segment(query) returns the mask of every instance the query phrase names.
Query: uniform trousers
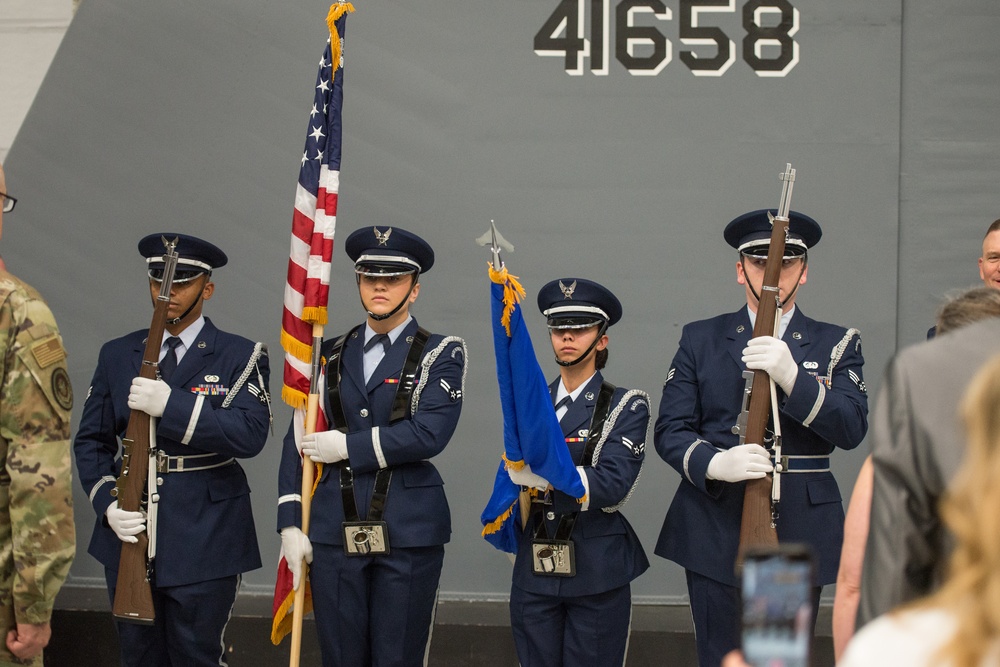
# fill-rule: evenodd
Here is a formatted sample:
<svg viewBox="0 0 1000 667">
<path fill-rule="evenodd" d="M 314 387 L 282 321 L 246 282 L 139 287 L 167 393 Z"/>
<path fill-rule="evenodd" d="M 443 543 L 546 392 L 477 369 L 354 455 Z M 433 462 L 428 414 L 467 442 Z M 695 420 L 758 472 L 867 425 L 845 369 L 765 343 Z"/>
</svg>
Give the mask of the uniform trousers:
<svg viewBox="0 0 1000 667">
<path fill-rule="evenodd" d="M 324 667 L 408 667 L 426 664 L 444 554 L 444 545 L 410 548 L 390 547 L 390 554 L 371 556 L 346 556 L 343 546 L 313 543 L 313 559 L 309 573 L 318 636 Z"/>
<path fill-rule="evenodd" d="M 693 619 L 699 663 L 700 667 L 718 667 L 727 653 L 741 647 L 741 597 L 739 588 L 724 584 L 689 570 L 685 570 Z M 815 631 L 815 627 L 822 587 L 813 587 L 812 635 Z"/>
<path fill-rule="evenodd" d="M 218 579 L 186 585 L 167 587 L 153 586 L 152 591 L 155 615 L 154 625 L 145 625 L 115 620 L 121 649 L 121 666 L 126 667 L 216 667 L 228 665 L 225 658 L 224 632 L 230 618 L 240 585 L 242 575 L 233 575 Z M 105 567 L 107 585 L 113 606 L 118 572 Z"/>
<path fill-rule="evenodd" d="M 531 593 L 516 586 L 512 586 L 510 604 L 511 624 L 519 661 L 521 667 L 588 667 L 625 665 L 631 617 L 631 598 L 630 583 L 625 585 L 602 593 L 573 597 L 554 596 Z"/>
</svg>

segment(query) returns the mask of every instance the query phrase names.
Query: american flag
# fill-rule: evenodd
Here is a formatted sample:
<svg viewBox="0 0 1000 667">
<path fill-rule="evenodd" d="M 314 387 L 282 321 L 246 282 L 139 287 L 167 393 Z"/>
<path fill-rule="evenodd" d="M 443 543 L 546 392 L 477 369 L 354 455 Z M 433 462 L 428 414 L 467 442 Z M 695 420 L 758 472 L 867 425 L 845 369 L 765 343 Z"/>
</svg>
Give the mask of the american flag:
<svg viewBox="0 0 1000 667">
<path fill-rule="evenodd" d="M 354 10 L 350 3 L 333 3 L 329 18 L 331 36 L 320 62 L 296 191 L 282 321 L 281 343 L 286 353 L 282 399 L 297 409 L 306 405 L 311 371 L 313 324 L 326 324 L 330 269 L 337 215 L 342 138 L 343 31 L 347 13 Z"/>
<path fill-rule="evenodd" d="M 313 327 L 326 324 L 330 270 L 338 204 L 342 133 L 341 119 L 344 69 L 343 42 L 346 14 L 355 11 L 349 2 L 334 2 L 327 17 L 330 36 L 320 62 L 296 191 L 282 323 L 281 340 L 285 352 L 283 400 L 296 409 L 296 439 L 301 438 L 301 431 L 305 430 L 304 418 L 312 374 Z M 279 557 L 274 597 L 271 640 L 276 646 L 291 629 L 294 596 L 291 573 L 283 553 Z M 305 588 L 304 614 L 311 610 L 311 596 L 305 575 L 299 585 Z M 324 415 L 319 409 L 314 431 L 327 430 Z"/>
</svg>

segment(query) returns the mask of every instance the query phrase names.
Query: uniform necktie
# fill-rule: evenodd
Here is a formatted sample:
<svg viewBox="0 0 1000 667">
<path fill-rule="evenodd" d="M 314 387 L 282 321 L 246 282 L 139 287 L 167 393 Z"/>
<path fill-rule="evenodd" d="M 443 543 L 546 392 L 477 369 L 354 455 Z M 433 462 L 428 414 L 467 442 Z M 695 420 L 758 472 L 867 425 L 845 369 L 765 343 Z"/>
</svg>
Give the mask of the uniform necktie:
<svg viewBox="0 0 1000 667">
<path fill-rule="evenodd" d="M 364 356 L 363 363 L 364 379 L 366 384 L 370 381 L 375 370 L 384 358 L 389 349 L 391 342 L 387 334 L 376 334 L 367 341 L 364 346 Z M 378 348 L 378 344 L 381 344 L 381 349 Z"/>
<path fill-rule="evenodd" d="M 368 352 L 376 346 L 374 345 L 381 343 L 383 350 L 383 354 L 387 353 L 391 344 L 388 334 L 376 334 L 364 345 L 364 352 Z"/>
<path fill-rule="evenodd" d="M 566 395 L 556 403 L 554 409 L 558 420 L 560 421 L 566 417 L 573 401 L 572 397 L 570 395 Z M 565 407 L 566 409 L 561 413 L 559 411 Z"/>
<path fill-rule="evenodd" d="M 175 336 L 167 337 L 165 342 L 168 347 L 166 354 L 158 366 L 160 374 L 162 380 L 168 381 L 178 365 L 176 348 L 183 343 L 180 338 Z"/>
</svg>

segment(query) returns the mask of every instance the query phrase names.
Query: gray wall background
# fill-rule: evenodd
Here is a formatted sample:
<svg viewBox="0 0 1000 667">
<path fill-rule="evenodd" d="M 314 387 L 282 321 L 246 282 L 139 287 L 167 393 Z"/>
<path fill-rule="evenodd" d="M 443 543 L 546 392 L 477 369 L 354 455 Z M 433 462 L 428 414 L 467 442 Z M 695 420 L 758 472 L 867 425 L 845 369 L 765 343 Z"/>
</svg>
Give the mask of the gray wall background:
<svg viewBox="0 0 1000 667">
<path fill-rule="evenodd" d="M 744 210 L 776 206 L 785 162 L 798 169 L 792 207 L 816 217 L 825 228 L 798 303 L 811 316 L 862 329 L 868 386 L 874 397 L 884 366 L 898 346 L 921 340 L 944 293 L 974 283 L 981 237 L 995 213 L 997 57 L 990 44 L 1000 25 L 1000 6 L 988 0 L 943 2 L 931 0 L 792 0 L 800 15 L 800 61 L 784 78 L 759 78 L 742 59 L 741 0 L 731 13 L 703 15 L 702 24 L 721 27 L 736 43 L 736 62 L 722 77 L 695 77 L 679 59 L 680 0 L 666 0 L 670 21 L 639 14 L 637 23 L 656 26 L 672 43 L 672 60 L 655 76 L 633 76 L 611 55 L 607 76 L 568 76 L 560 59 L 534 54 L 533 38 L 557 6 L 558 0 L 361 2 L 347 23 L 343 161 L 338 241 L 355 228 L 376 224 L 407 227 L 430 240 L 439 256 L 413 312 L 431 330 L 463 336 L 471 349 L 465 408 L 458 432 L 437 462 L 447 483 L 454 529 L 442 581 L 443 599 L 503 599 L 509 588 L 509 562 L 479 537 L 481 512 L 503 444 L 489 324 L 487 253 L 472 243 L 492 219 L 517 248 L 507 261 L 529 290 L 529 312 L 538 288 L 550 278 L 576 274 L 604 282 L 622 298 L 626 318 L 612 330 L 609 380 L 651 392 L 655 405 L 683 324 L 742 306 L 742 288 L 735 283 L 735 255 L 720 236 L 726 222 Z M 258 0 L 137 4 L 116 0 L 86 0 L 76 15 L 6 162 L 8 187 L 22 201 L 5 226 L 2 251 L 9 268 L 45 293 L 64 332 L 79 415 L 100 346 L 105 340 L 148 325 L 151 310 L 137 239 L 153 231 L 184 231 L 215 241 L 229 253 L 230 265 L 216 273 L 218 289 L 206 312 L 221 327 L 268 343 L 272 354 L 272 394 L 281 393 L 280 315 L 295 183 L 318 60 L 326 37 L 326 2 L 266 3 Z M 679 476 L 655 455 L 651 441 L 642 481 L 626 510 L 654 563 L 632 588 L 638 602 L 684 602 L 684 572 L 650 553 Z M 275 471 L 291 410 L 278 401 L 274 435 L 261 455 L 247 463 L 265 567 L 244 578 L 247 595 L 270 596 L 279 543 L 274 531 Z M 350 263 L 337 244 L 331 281 L 330 336 L 362 320 Z M 103 587 L 103 572 L 85 550 L 94 516 L 83 490 L 76 491 L 79 550 L 68 588 Z M 845 501 L 867 448 L 834 457 Z M 542 316 L 528 319 L 543 368 L 554 377 Z"/>
</svg>

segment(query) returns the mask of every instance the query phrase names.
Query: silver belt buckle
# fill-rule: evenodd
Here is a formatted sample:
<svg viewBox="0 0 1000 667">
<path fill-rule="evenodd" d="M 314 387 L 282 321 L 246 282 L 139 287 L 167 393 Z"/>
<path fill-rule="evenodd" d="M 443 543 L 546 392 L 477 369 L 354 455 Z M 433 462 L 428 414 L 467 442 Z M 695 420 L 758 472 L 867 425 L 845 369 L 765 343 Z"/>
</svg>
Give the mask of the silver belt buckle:
<svg viewBox="0 0 1000 667">
<path fill-rule="evenodd" d="M 387 524 L 383 521 L 373 521 L 371 522 L 346 522 L 342 524 L 344 532 L 344 547 L 346 555 L 351 556 L 384 555 L 389 553 L 389 545 L 387 537 Z"/>
<path fill-rule="evenodd" d="M 531 540 L 532 570 L 536 575 L 570 577 L 575 576 L 575 558 L 572 540 Z"/>
<path fill-rule="evenodd" d="M 156 466 L 157 472 L 162 473 L 169 472 L 169 456 L 162 450 L 156 450 Z"/>
</svg>

